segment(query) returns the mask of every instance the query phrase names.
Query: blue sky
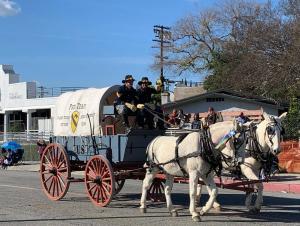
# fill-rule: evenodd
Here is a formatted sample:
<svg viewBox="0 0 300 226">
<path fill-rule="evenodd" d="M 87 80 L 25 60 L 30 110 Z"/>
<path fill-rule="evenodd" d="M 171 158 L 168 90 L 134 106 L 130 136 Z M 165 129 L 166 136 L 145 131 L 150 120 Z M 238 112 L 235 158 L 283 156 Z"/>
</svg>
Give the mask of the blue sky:
<svg viewBox="0 0 300 226">
<path fill-rule="evenodd" d="M 120 83 L 125 74 L 132 74 L 137 80 L 146 75 L 155 80 L 159 73 L 151 71 L 150 66 L 153 61 L 154 52 L 152 39 L 154 38 L 153 25 L 160 25 L 171 26 L 178 20 L 188 14 L 214 5 L 216 1 L 202 0 L 76 0 L 0 0 L 0 64 L 14 64 L 15 71 L 21 75 L 22 81 L 37 81 L 48 87 L 72 86 L 101 87 Z M 186 78 L 195 80 L 195 76 L 189 76 Z"/>
</svg>

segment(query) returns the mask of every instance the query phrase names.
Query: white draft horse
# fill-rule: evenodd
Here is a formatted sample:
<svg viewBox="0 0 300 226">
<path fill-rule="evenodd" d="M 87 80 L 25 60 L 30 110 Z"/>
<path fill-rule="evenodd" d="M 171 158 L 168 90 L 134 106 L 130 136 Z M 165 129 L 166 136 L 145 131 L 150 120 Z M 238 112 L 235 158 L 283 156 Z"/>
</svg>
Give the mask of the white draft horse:
<svg viewBox="0 0 300 226">
<path fill-rule="evenodd" d="M 217 188 L 214 179 L 214 173 L 211 168 L 211 164 L 205 160 L 205 156 L 201 157 L 200 152 L 204 152 L 201 140 L 203 136 L 200 132 L 192 132 L 187 135 L 178 146 L 178 155 L 180 159 L 179 162 L 173 161 L 176 157 L 175 152 L 177 137 L 169 136 L 160 136 L 151 141 L 147 148 L 147 156 L 150 167 L 152 162 L 153 163 L 152 167 L 146 169 L 146 174 L 143 183 L 140 209 L 144 214 L 146 211 L 146 200 L 147 192 L 156 174 L 162 171 L 166 174 L 165 193 L 167 207 L 172 216 L 177 216 L 177 212 L 172 205 L 171 194 L 174 176 L 178 176 L 183 177 L 185 173 L 183 171 L 187 172 L 189 179 L 189 189 L 190 201 L 189 210 L 194 221 L 200 221 L 200 215 L 196 210 L 196 195 L 199 178 L 210 188 L 210 197 L 206 204 L 201 210 L 204 214 L 212 207 L 217 195 Z M 192 157 L 184 157 L 187 156 L 191 156 L 196 153 L 199 153 Z M 211 133 L 212 137 L 215 133 Z M 214 153 L 215 157 L 218 153 Z M 227 149 L 230 150 L 230 145 Z M 217 151 L 213 150 L 211 151 L 215 152 Z M 168 164 L 162 164 L 168 162 Z"/>
<path fill-rule="evenodd" d="M 263 167 L 263 156 L 277 155 L 280 151 L 280 142 L 283 129 L 281 123 L 287 113 L 285 113 L 278 117 L 271 116 L 266 113 L 263 113 L 263 119 L 259 124 L 255 125 L 252 133 L 248 131 L 245 135 L 245 139 L 239 150 L 232 157 L 232 151 L 225 147 L 221 152 L 226 156 L 234 158 L 242 158 L 243 160 L 240 164 L 241 173 L 249 180 L 259 180 L 261 175 L 261 171 Z M 257 196 L 253 207 L 251 204 L 253 193 L 248 193 L 246 196 L 245 204 L 248 210 L 252 213 L 256 213 L 260 212 L 263 201 L 263 183 L 261 182 L 254 185 L 257 190 Z M 218 143 L 221 138 L 230 131 L 230 122 L 220 122 L 210 126 L 210 131 L 214 133 L 219 130 L 219 134 L 223 135 L 218 137 L 213 136 L 213 143 Z M 229 161 L 222 161 L 223 168 L 230 170 L 234 167 L 234 163 Z M 201 195 L 201 185 L 199 185 L 197 192 L 197 200 L 199 200 Z M 216 200 L 212 206 L 217 209 L 222 208 Z M 208 188 L 208 192 L 210 192 L 210 188 Z M 251 123 L 249 127 L 251 129 Z"/>
</svg>

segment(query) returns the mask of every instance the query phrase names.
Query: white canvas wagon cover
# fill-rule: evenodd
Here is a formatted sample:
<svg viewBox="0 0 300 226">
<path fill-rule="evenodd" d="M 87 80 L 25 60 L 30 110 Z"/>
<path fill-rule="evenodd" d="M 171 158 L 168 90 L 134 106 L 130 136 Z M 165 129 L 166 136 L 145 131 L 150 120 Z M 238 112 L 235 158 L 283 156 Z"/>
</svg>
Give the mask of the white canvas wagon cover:
<svg viewBox="0 0 300 226">
<path fill-rule="evenodd" d="M 113 98 L 115 94 L 119 87 L 118 85 L 114 86 L 99 89 L 95 88 L 90 88 L 76 91 L 72 92 L 67 92 L 59 96 L 55 106 L 54 123 L 54 136 L 87 136 L 91 135 L 91 127 L 94 135 L 101 135 L 100 121 L 102 117 L 103 106 L 111 104 Z"/>
</svg>

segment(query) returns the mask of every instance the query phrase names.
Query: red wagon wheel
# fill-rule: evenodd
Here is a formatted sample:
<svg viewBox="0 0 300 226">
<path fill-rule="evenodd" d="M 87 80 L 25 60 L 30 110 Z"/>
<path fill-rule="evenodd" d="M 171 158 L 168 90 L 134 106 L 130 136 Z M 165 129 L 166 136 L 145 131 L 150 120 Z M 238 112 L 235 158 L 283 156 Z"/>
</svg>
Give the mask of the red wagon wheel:
<svg viewBox="0 0 300 226">
<path fill-rule="evenodd" d="M 70 183 L 68 179 L 71 175 L 69 159 L 65 150 L 61 145 L 54 143 L 48 145 L 45 149 L 41 158 L 40 167 L 40 176 L 42 188 L 49 199 L 55 201 L 62 199 L 68 191 Z"/>
<path fill-rule="evenodd" d="M 104 157 L 100 155 L 97 156 L 93 156 L 88 162 L 86 166 L 85 173 L 85 183 L 86 189 L 88 196 L 93 203 L 97 206 L 103 207 L 109 204 L 114 194 L 115 188 L 115 181 L 112 168 L 110 162 Z"/>
<path fill-rule="evenodd" d="M 163 180 L 162 180 L 158 178 L 154 178 L 154 179 L 148 191 L 148 197 L 151 201 L 156 202 L 164 202 L 165 200 L 164 189 L 164 185 Z"/>
</svg>

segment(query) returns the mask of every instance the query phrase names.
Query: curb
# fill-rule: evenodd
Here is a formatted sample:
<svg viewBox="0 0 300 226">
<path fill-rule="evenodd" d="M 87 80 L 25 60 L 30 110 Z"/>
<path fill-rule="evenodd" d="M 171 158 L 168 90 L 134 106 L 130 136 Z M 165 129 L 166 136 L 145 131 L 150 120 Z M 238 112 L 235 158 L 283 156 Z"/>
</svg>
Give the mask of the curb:
<svg viewBox="0 0 300 226">
<path fill-rule="evenodd" d="M 291 193 L 300 194 L 300 184 L 294 184 L 274 182 L 270 182 L 268 183 L 263 183 L 264 187 L 264 191 L 269 192 L 276 192 Z"/>
</svg>

